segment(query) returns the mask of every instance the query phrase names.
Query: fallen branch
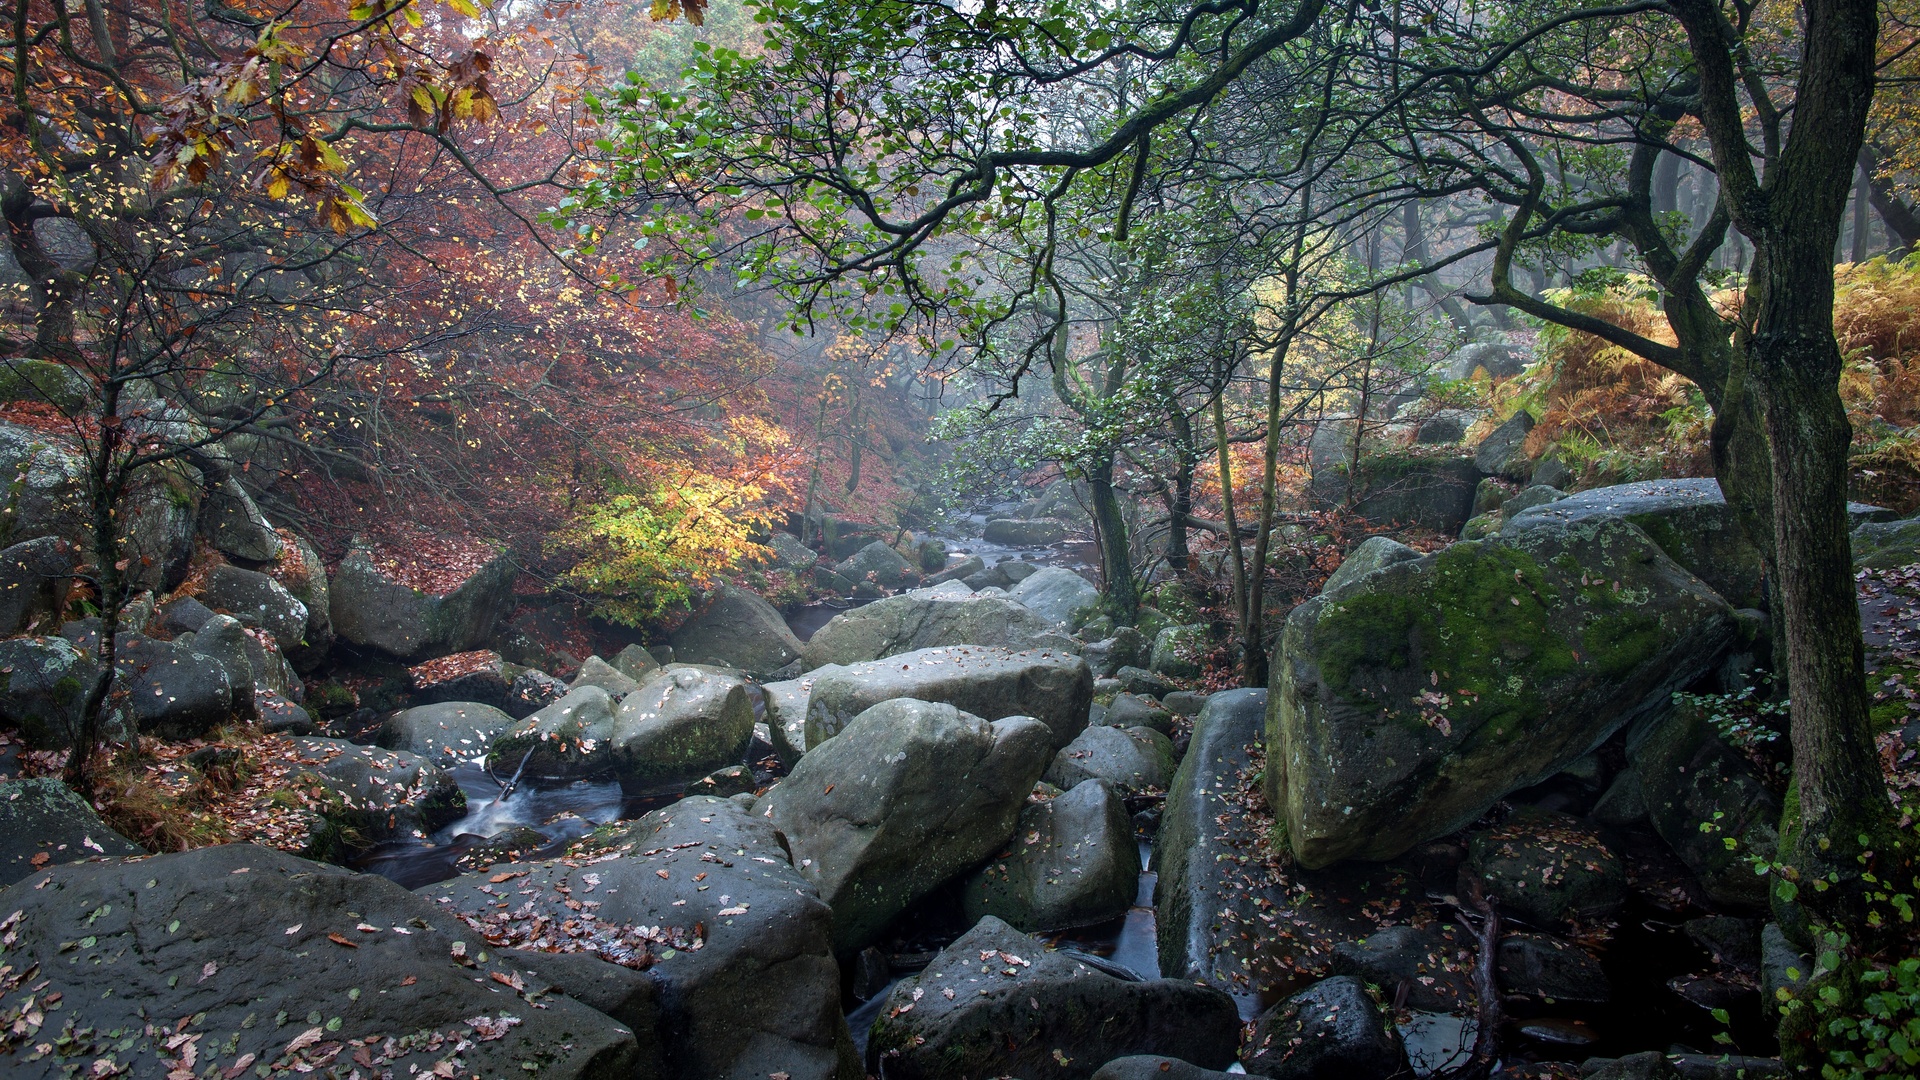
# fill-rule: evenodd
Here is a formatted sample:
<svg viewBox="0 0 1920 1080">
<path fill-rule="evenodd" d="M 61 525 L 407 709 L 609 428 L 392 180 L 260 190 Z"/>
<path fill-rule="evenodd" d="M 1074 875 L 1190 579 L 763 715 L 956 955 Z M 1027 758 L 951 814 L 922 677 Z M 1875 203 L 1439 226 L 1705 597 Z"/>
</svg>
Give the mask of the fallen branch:
<svg viewBox="0 0 1920 1080">
<path fill-rule="evenodd" d="M 1434 1080 L 1482 1080 L 1490 1074 L 1498 1059 L 1500 1026 L 1503 1020 L 1497 974 L 1497 960 L 1501 935 L 1501 920 L 1479 879 L 1466 882 L 1466 903 L 1458 905 L 1465 923 L 1469 905 L 1478 917 L 1478 953 L 1471 976 L 1477 1003 L 1475 1040 L 1472 1054 L 1466 1062 L 1456 1068 L 1435 1074 Z"/>
</svg>

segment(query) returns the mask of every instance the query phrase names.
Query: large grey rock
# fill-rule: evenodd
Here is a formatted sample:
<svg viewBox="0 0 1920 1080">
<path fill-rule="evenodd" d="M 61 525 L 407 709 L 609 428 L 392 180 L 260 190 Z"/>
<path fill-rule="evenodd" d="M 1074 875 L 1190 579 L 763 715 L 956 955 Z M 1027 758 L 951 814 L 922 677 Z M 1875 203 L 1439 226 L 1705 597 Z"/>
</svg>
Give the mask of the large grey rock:
<svg viewBox="0 0 1920 1080">
<path fill-rule="evenodd" d="M 1129 794 L 1166 789 L 1174 771 L 1173 747 L 1168 735 L 1145 727 L 1089 726 L 1055 756 L 1043 779 L 1063 789 L 1072 789 L 1088 780 L 1102 780 Z"/>
<path fill-rule="evenodd" d="M 801 656 L 802 645 L 776 609 L 756 593 L 723 583 L 705 605 L 691 615 L 669 638 L 678 662 L 739 668 L 758 678 L 782 669 Z"/>
<path fill-rule="evenodd" d="M 239 481 L 230 475 L 209 488 L 200 512 L 198 530 L 215 548 L 224 554 L 254 562 L 270 562 L 278 558 L 282 550 L 282 541 L 277 532 Z"/>
<path fill-rule="evenodd" d="M 1336 975 L 1351 976 L 1380 987 L 1388 998 L 1398 1000 L 1403 995 L 1407 1006 L 1414 1009 L 1444 1012 L 1467 1012 L 1472 1010 L 1471 984 L 1466 962 L 1459 959 L 1463 946 L 1435 929 L 1397 926 L 1383 929 L 1360 940 L 1338 943 L 1333 950 L 1331 969 Z"/>
<path fill-rule="evenodd" d="M 1525 360 L 1506 344 L 1497 342 L 1477 342 L 1463 345 L 1454 351 L 1442 364 L 1438 374 L 1449 380 L 1465 380 L 1483 372 L 1492 379 L 1504 379 L 1520 374 L 1527 366 Z"/>
<path fill-rule="evenodd" d="M 1610 982 L 1600 962 L 1581 947 L 1561 939 L 1541 934 L 1518 933 L 1503 935 L 1497 958 L 1498 981 L 1504 993 L 1529 995 L 1557 1002 L 1604 1004 L 1611 999 Z"/>
<path fill-rule="evenodd" d="M 810 670 L 829 664 L 845 665 L 875 660 L 924 648 L 961 645 L 991 646 L 1013 650 L 1037 649 L 1072 650 L 1073 642 L 1057 632 L 1056 624 L 1022 605 L 1006 598 L 977 596 L 956 583 L 957 593 L 923 589 L 887 598 L 838 614 L 808 640 L 802 650 L 803 666 Z"/>
<path fill-rule="evenodd" d="M 0 781 L 0 889 L 43 867 L 99 857 L 144 855 L 148 852 L 109 827 L 86 801 L 64 783 L 51 777 Z"/>
<path fill-rule="evenodd" d="M 870 1032 L 868 1069 L 899 1080 L 963 1080 L 1012 1075 L 1031 1080 L 1082 1080 L 1112 1057 L 1157 1053 L 1220 1069 L 1232 1063 L 1240 1032 L 1237 1010 L 1225 993 L 1180 980 L 1124 981 L 1048 948 L 989 915 L 942 952 L 920 974 L 895 984 Z"/>
<path fill-rule="evenodd" d="M 363 1074 L 428 1075 L 436 1064 L 457 1054 L 463 1076 L 520 1076 L 523 1062 L 538 1061 L 541 1077 L 592 1080 L 653 1076 L 630 1029 L 516 971 L 512 955 L 486 949 L 479 936 L 433 904 L 380 877 L 338 869 L 252 845 L 226 845 L 141 860 L 75 864 L 41 871 L 0 893 L 0 906 L 12 914 L 6 960 L 16 970 L 40 970 L 37 981 L 0 983 L 0 1010 L 15 1016 L 26 998 L 62 1000 L 58 1011 L 34 1009 L 21 1035 L 54 1047 L 48 1055 L 10 1054 L 7 1075 L 23 1080 L 71 1076 L 108 1057 L 129 1076 L 244 1074 L 254 1067 L 344 1075 L 361 1058 Z"/>
<path fill-rule="evenodd" d="M 1532 508 L 1564 500 L 1570 497 L 1559 489 L 1543 485 L 1529 486 L 1504 502 L 1501 508 L 1503 515 L 1510 518 Z"/>
<path fill-rule="evenodd" d="M 1037 547 L 1050 545 L 1065 539 L 1066 528 L 1063 522 L 1047 518 L 1034 519 L 995 519 L 987 522 L 981 534 L 986 542 L 1012 547 Z"/>
<path fill-rule="evenodd" d="M 1711 586 L 1736 608 L 1761 607 L 1766 603 L 1760 552 L 1748 541 L 1714 478 L 1647 481 L 1593 489 L 1510 514 L 1502 533 L 1509 536 L 1550 523 L 1575 523 L 1609 518 L 1627 521 L 1639 526 L 1672 559 Z"/>
<path fill-rule="evenodd" d="M 620 702 L 611 733 L 613 763 L 623 787 L 634 793 L 648 793 L 672 790 L 742 759 L 753 734 L 754 708 L 742 677 L 720 669 L 676 663 L 667 666 Z"/>
<path fill-rule="evenodd" d="M 290 777 L 309 776 L 338 801 L 323 813 L 329 821 L 347 831 L 339 840 L 347 847 L 357 847 L 403 836 L 423 836 L 459 818 L 465 812 L 465 794 L 448 772 L 430 759 L 405 751 L 362 746 L 336 739 L 297 736 L 294 740 L 296 765 Z M 313 847 L 330 855 L 346 853 L 334 850 L 334 839 L 316 836 Z"/>
<path fill-rule="evenodd" d="M 4 496 L 0 498 L 0 543 L 9 545 L 46 536 L 62 536 L 76 541 L 85 535 L 85 465 L 81 458 L 52 437 L 17 424 L 0 422 L 0 474 L 7 482 Z"/>
<path fill-rule="evenodd" d="M 233 718 L 234 684 L 223 665 L 176 642 L 165 642 L 135 634 L 122 634 L 116 646 L 116 684 L 113 706 L 125 716 L 129 728 L 176 741 L 198 737 Z M 84 651 L 94 639 L 91 635 L 79 643 Z"/>
<path fill-rule="evenodd" d="M 208 576 L 200 594 L 200 600 L 217 613 L 229 614 L 243 625 L 261 629 L 271 634 L 284 651 L 303 644 L 309 621 L 307 607 L 290 594 L 279 582 L 265 574 L 224 564 L 215 568 Z"/>
<path fill-rule="evenodd" d="M 786 837 L 795 863 L 833 910 L 835 952 L 846 956 L 873 942 L 907 906 L 998 852 L 1009 836 L 1028 793 L 1047 765 L 1049 733 L 1044 724 L 1021 716 L 990 723 L 951 706 L 897 698 L 876 705 L 853 719 L 839 737 L 814 747 L 765 799 L 773 823 Z"/>
<path fill-rule="evenodd" d="M 772 553 L 772 564 L 778 568 L 797 573 L 811 568 L 818 560 L 818 554 L 790 533 L 774 532 L 767 545 Z"/>
<path fill-rule="evenodd" d="M 37 628 L 56 628 L 73 580 L 71 576 L 79 559 L 77 547 L 64 538 L 47 536 L 15 544 L 0 552 L 0 636 L 9 636 Z"/>
<path fill-rule="evenodd" d="M 1696 876 L 1717 903 L 1757 909 L 1767 907 L 1770 878 L 1755 875 L 1747 862 L 1748 855 L 1772 856 L 1777 848 L 1781 803 L 1746 759 L 1722 742 L 1695 708 L 1678 709 L 1629 733 L 1628 754 L 1652 826 Z M 1728 850 L 1727 839 L 1737 841 L 1737 850 Z"/>
<path fill-rule="evenodd" d="M 882 660 L 853 665 L 816 679 L 808 703 L 806 734 L 809 747 L 817 748 L 856 716 L 882 701 L 898 698 L 944 703 L 989 720 L 1010 716 L 1036 717 L 1049 727 L 1055 748 L 1063 747 L 1085 728 L 1092 695 L 1092 676 L 1081 657 L 1048 651 L 1009 652 L 1003 649 L 960 646 L 919 650 Z"/>
<path fill-rule="evenodd" d="M 1521 807 L 1496 826 L 1469 834 L 1466 870 L 1487 884 L 1489 895 L 1536 926 L 1601 922 L 1613 916 L 1625 902 L 1627 889 L 1625 866 L 1590 827 L 1571 816 L 1534 807 Z"/>
<path fill-rule="evenodd" d="M 253 655 L 259 644 L 239 621 L 228 615 L 214 615 L 192 634 L 178 636 L 175 641 L 216 662 L 226 671 L 231 690 L 230 710 L 238 716 L 253 717 L 257 712 L 256 698 L 261 689 L 274 689 L 261 683 L 273 673 L 262 670 L 257 674 Z M 261 668 L 267 667 L 263 651 Z"/>
<path fill-rule="evenodd" d="M 376 740 L 380 746 L 409 751 L 431 761 L 471 759 L 484 755 L 494 737 L 515 725 L 515 720 L 501 709 L 475 702 L 450 701 L 427 705 L 401 711 L 390 716 L 382 726 Z"/>
<path fill-rule="evenodd" d="M 1479 419 L 1476 414 L 1465 410 L 1442 409 L 1420 422 L 1415 434 L 1415 443 L 1421 445 L 1451 446 L 1459 443 L 1465 438 L 1467 430 Z"/>
<path fill-rule="evenodd" d="M 307 624 L 299 644 L 282 644 L 288 660 L 300 673 L 311 672 L 324 661 L 335 639 L 331 616 L 330 586 L 326 568 L 318 552 L 310 542 L 297 534 L 292 534 L 292 543 L 284 546 L 280 557 L 267 571 L 288 594 L 305 606 L 307 613 Z"/>
<path fill-rule="evenodd" d="M 581 665 L 573 680 L 568 685 L 569 690 L 584 686 L 593 686 L 599 688 L 616 701 L 640 687 L 640 681 L 597 656 L 590 656 Z"/>
<path fill-rule="evenodd" d="M 1202 661 L 1211 645 L 1206 625 L 1201 624 L 1164 627 L 1155 637 L 1148 666 L 1154 673 L 1174 678 L 1193 678 L 1203 673 Z"/>
<path fill-rule="evenodd" d="M 1891 569 L 1920 561 L 1920 518 L 1886 522 L 1870 522 L 1856 526 L 1851 535 L 1852 555 L 1856 567 L 1871 569 Z"/>
<path fill-rule="evenodd" d="M 445 593 L 428 593 L 397 581 L 378 555 L 363 546 L 353 548 L 338 566 L 330 585 L 331 624 L 341 640 L 404 659 L 466 651 L 483 645 L 512 604 L 512 588 L 518 569 L 505 554 L 492 558 Z"/>
<path fill-rule="evenodd" d="M 795 1080 L 857 1080 L 860 1074 L 839 1004 L 839 974 L 828 945 L 832 914 L 806 876 L 794 870 L 772 824 L 725 799 L 694 795 L 644 817 L 597 832 L 566 858 L 510 864 L 422 889 L 422 894 L 478 921 L 511 959 L 553 947 L 641 965 L 659 985 L 667 1076 L 689 1080 L 760 1080 L 782 1071 Z M 491 880 L 503 873 L 516 875 L 505 885 Z"/>
<path fill-rule="evenodd" d="M 1392 565 L 1421 558 L 1418 551 L 1389 537 L 1381 535 L 1369 537 L 1348 554 L 1323 585 L 1322 594 L 1330 596 L 1343 592 L 1349 586 L 1371 574 Z"/>
<path fill-rule="evenodd" d="M 963 916 L 971 923 L 992 914 L 1025 933 L 1056 931 L 1099 923 L 1126 913 L 1137 895 L 1141 866 L 1131 818 L 1119 791 L 1105 782 L 1091 779 L 1052 799 L 1030 802 L 1021 810 L 1008 847 L 967 878 L 962 889 Z"/>
<path fill-rule="evenodd" d="M 1180 1060 L 1160 1055 L 1132 1055 L 1109 1061 L 1094 1073 L 1089 1080 L 1222 1080 L 1235 1075 L 1242 1075 L 1202 1068 Z"/>
<path fill-rule="evenodd" d="M 812 689 L 817 680 L 845 670 L 841 665 L 825 665 L 794 679 L 765 684 L 761 687 L 764 697 L 769 740 L 782 763 L 790 770 L 808 750 L 806 732 L 807 715 Z"/>
<path fill-rule="evenodd" d="M 618 672 L 637 682 L 645 680 L 650 674 L 661 666 L 660 661 L 647 649 L 637 644 L 625 645 L 615 656 L 611 666 Z"/>
<path fill-rule="evenodd" d="M 30 748 L 57 749 L 68 747 L 80 727 L 82 705 L 100 668 L 92 653 L 84 653 L 65 637 L 37 637 L 0 640 L 0 719 L 21 732 Z"/>
<path fill-rule="evenodd" d="M 1489 433 L 1475 448 L 1474 462 L 1477 469 L 1488 476 L 1498 476 L 1518 482 L 1531 473 L 1531 463 L 1524 453 L 1524 444 L 1534 424 L 1532 416 L 1523 409 Z"/>
<path fill-rule="evenodd" d="M 1471 457 L 1435 457 L 1406 453 L 1363 456 L 1353 477 L 1337 465 L 1323 477 L 1316 476 L 1313 494 L 1320 504 L 1328 506 L 1348 501 L 1349 492 L 1357 490 L 1351 509 L 1370 523 L 1412 525 L 1448 535 L 1457 534 L 1472 514 L 1473 501 L 1480 474 Z"/>
<path fill-rule="evenodd" d="M 1387 1077 L 1406 1073 L 1409 1067 L 1399 1037 L 1359 979 L 1337 975 L 1317 983 L 1278 1004 L 1257 1019 L 1242 1056 L 1249 1075 L 1298 1080 L 1345 1080 L 1356 1077 Z"/>
<path fill-rule="evenodd" d="M 1672 692 L 1713 669 L 1736 635 L 1733 613 L 1717 594 L 1662 553 L 1639 528 L 1612 517 L 1527 529 L 1498 541 L 1462 542 L 1435 554 L 1385 568 L 1338 597 L 1316 597 L 1290 614 L 1276 659 L 1268 731 L 1267 794 L 1301 863 L 1312 869 L 1346 858 L 1386 859 L 1467 824 L 1506 793 L 1547 779 L 1634 720 L 1668 706 Z"/>
<path fill-rule="evenodd" d="M 1090 725 L 1100 725 L 1117 728 L 1145 728 L 1170 737 L 1173 733 L 1173 724 L 1171 711 L 1154 702 L 1151 698 L 1123 692 L 1115 695 L 1102 716 L 1097 719 L 1090 717 Z M 1201 706 L 1197 705 L 1192 711 L 1196 716 Z"/>
<path fill-rule="evenodd" d="M 867 582 L 884 589 L 898 588 L 917 579 L 917 575 L 902 556 L 881 540 L 875 540 L 859 549 L 834 568 L 837 573 L 847 580 L 856 584 Z"/>
<path fill-rule="evenodd" d="M 1081 651 L 1096 678 L 1111 677 L 1123 667 L 1144 665 L 1150 661 L 1151 645 L 1137 628 L 1123 626 L 1115 629 L 1111 636 L 1085 645 Z"/>
<path fill-rule="evenodd" d="M 1099 593 L 1092 583 L 1073 571 L 1058 567 L 1043 567 L 1014 584 L 1009 594 L 1010 599 L 1024 605 L 1051 622 L 1075 628 L 1095 611 L 1099 604 Z"/>
<path fill-rule="evenodd" d="M 981 556 L 974 553 L 930 575 L 926 580 L 928 585 L 936 585 L 951 581 L 963 581 L 985 570 L 986 564 Z"/>
<path fill-rule="evenodd" d="M 497 774 L 507 776 L 524 769 L 527 776 L 554 779 L 578 780 L 614 769 L 615 706 L 607 693 L 596 685 L 579 686 L 510 727 L 496 733 L 486 751 L 489 765 Z"/>
<path fill-rule="evenodd" d="M 92 384 L 85 374 L 71 366 L 53 361 L 23 357 L 0 358 L 0 402 L 41 402 L 52 405 L 66 417 L 75 417 L 88 407 L 94 396 Z"/>
</svg>

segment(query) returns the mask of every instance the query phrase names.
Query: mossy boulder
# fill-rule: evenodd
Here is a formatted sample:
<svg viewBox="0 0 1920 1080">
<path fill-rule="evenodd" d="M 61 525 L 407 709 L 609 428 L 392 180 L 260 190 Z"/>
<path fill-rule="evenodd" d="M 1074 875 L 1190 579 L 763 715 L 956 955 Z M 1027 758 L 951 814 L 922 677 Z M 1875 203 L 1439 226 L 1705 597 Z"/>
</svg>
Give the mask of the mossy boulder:
<svg viewBox="0 0 1920 1080">
<path fill-rule="evenodd" d="M 35 778 L 0 782 L 0 889 L 25 877 L 40 867 L 94 858 L 148 854 L 143 849 L 108 826 L 84 798 L 56 778 Z"/>
<path fill-rule="evenodd" d="M 1211 647 L 1207 625 L 1198 623 L 1164 628 L 1155 636 L 1148 665 L 1153 672 L 1175 678 L 1193 678 L 1203 673 L 1202 660 Z"/>
<path fill-rule="evenodd" d="M 0 720 L 19 730 L 31 748 L 58 749 L 67 747 L 79 728 L 82 705 L 99 669 L 96 659 L 63 637 L 30 637 L 0 641 Z"/>
<path fill-rule="evenodd" d="M 991 914 L 1026 932 L 1057 931 L 1099 923 L 1126 913 L 1138 894 L 1141 865 L 1132 822 L 1120 791 L 1102 780 L 1089 780 L 1054 798 L 1029 802 L 1022 808 L 1009 846 L 968 877 L 962 887 L 963 915 L 971 922 Z"/>
<path fill-rule="evenodd" d="M 1331 1080 L 1338 1077 L 1391 1077 L 1410 1072 L 1399 1036 L 1378 1003 L 1369 995 L 1365 984 L 1352 976 L 1337 976 L 1320 981 L 1279 1003 L 1256 1020 L 1242 1058 L 1249 1075 L 1291 1080 Z"/>
<path fill-rule="evenodd" d="M 332 628 L 344 642 L 400 658 L 421 658 L 471 650 L 483 646 L 511 605 L 517 566 L 503 553 L 487 560 L 441 593 L 415 589 L 397 577 L 391 562 L 366 546 L 355 546 L 342 560 L 332 578 L 328 596 Z"/>
<path fill-rule="evenodd" d="M 1676 708 L 1628 733 L 1628 760 L 1638 781 L 1648 817 L 1654 828 L 1696 876 L 1715 903 L 1757 910 L 1768 906 L 1770 878 L 1755 875 L 1747 860 L 1750 855 L 1773 856 L 1780 845 L 1776 825 L 1782 820 L 1782 804 L 1749 762 L 1720 739 L 1697 708 Z"/>
<path fill-rule="evenodd" d="M 51 361 L 19 357 L 0 360 L 0 402 L 41 402 L 50 404 L 67 416 L 75 416 L 88 408 L 92 398 L 92 389 L 86 376 L 67 365 Z"/>
<path fill-rule="evenodd" d="M 447 701 L 412 708 L 394 714 L 385 721 L 375 740 L 383 747 L 406 750 L 432 761 L 473 759 L 484 753 L 494 737 L 516 724 L 510 715 L 488 704 L 470 701 Z"/>
<path fill-rule="evenodd" d="M 800 657 L 802 645 L 777 610 L 761 596 L 743 588 L 723 584 L 670 636 L 676 657 L 680 662 L 736 667 L 760 678 L 779 670 Z"/>
<path fill-rule="evenodd" d="M 805 735 L 808 747 L 816 748 L 835 736 L 852 719 L 882 701 L 899 698 L 945 703 L 989 721 L 1016 715 L 1037 718 L 1050 729 L 1055 750 L 1066 745 L 1085 729 L 1092 697 L 1092 675 L 1085 661 L 1076 655 L 1045 650 L 1011 651 L 995 648 L 958 646 L 924 649 L 876 661 L 851 665 L 816 679 L 809 695 Z"/>
<path fill-rule="evenodd" d="M 833 664 L 844 665 L 876 660 L 928 647 L 976 645 L 1020 650 L 1040 648 L 1070 651 L 1074 643 L 1063 635 L 1053 622 L 1007 597 L 978 596 L 955 581 L 935 588 L 919 589 L 849 610 L 834 617 L 805 643 L 802 650 L 803 668 L 810 670 Z"/>
<path fill-rule="evenodd" d="M 1486 883 L 1490 895 L 1506 908 L 1520 914 L 1536 927 L 1600 922 L 1615 914 L 1627 898 L 1626 864 L 1605 845 L 1593 828 L 1567 815 L 1533 807 L 1521 807 L 1496 826 L 1472 833 L 1468 839 L 1467 871 Z"/>
<path fill-rule="evenodd" d="M 1048 518 L 1029 519 L 995 519 L 988 522 L 982 531 L 982 538 L 990 543 L 1011 547 L 1033 547 L 1046 546 L 1064 540 L 1067 528 L 1062 522 Z"/>
<path fill-rule="evenodd" d="M 1099 590 L 1081 575 L 1061 567 L 1044 567 L 1016 580 L 1009 594 L 1011 599 L 1024 605 L 1051 622 L 1076 629 L 1097 611 L 1100 600 Z M 1026 564 L 1002 563 L 1009 570 Z"/>
<path fill-rule="evenodd" d="M 511 776 L 524 765 L 527 776 L 551 779 L 578 780 L 606 772 L 614 767 L 614 704 L 606 691 L 597 686 L 583 684 L 506 729 L 496 729 L 486 750 L 489 765 L 499 776 Z M 423 710 L 409 710 L 405 718 Z"/>
<path fill-rule="evenodd" d="M 1669 557 L 1714 588 L 1735 608 L 1763 607 L 1766 602 L 1761 554 L 1741 529 L 1716 480 L 1708 478 L 1645 481 L 1595 489 L 1539 503 L 1523 510 L 1509 509 L 1503 534 L 1512 535 L 1550 523 L 1568 523 L 1613 518 L 1637 524 Z"/>
<path fill-rule="evenodd" d="M 719 768 L 740 762 L 753 735 L 755 712 L 743 677 L 722 669 L 675 663 L 663 668 L 637 690 L 621 699 L 610 734 L 612 762 L 624 789 L 636 793 L 670 791 L 701 778 Z"/>
<path fill-rule="evenodd" d="M 1664 554 L 1638 527 L 1613 517 L 1544 525 L 1496 540 L 1468 542 L 1370 574 L 1350 590 L 1309 600 L 1289 616 L 1276 658 L 1269 708 L 1266 791 L 1297 858 L 1310 868 L 1349 858 L 1383 860 L 1466 825 L 1508 792 L 1545 780 L 1642 715 L 1667 707 L 1671 693 L 1712 669 L 1737 637 L 1733 612 L 1719 595 Z"/>
<path fill-rule="evenodd" d="M 395 837 L 422 837 L 459 818 L 466 810 L 465 794 L 451 774 L 423 756 L 404 751 L 362 746 L 336 739 L 297 736 L 293 741 L 297 764 L 290 774 L 295 783 L 314 782 L 331 796 L 327 822 L 351 838 L 353 846 L 376 843 Z M 332 833 L 316 831 L 317 844 Z"/>
<path fill-rule="evenodd" d="M 1856 567 L 1870 569 L 1891 569 L 1920 561 L 1920 518 L 1887 522 L 1869 522 L 1854 528 L 1851 537 L 1853 560 Z"/>
</svg>

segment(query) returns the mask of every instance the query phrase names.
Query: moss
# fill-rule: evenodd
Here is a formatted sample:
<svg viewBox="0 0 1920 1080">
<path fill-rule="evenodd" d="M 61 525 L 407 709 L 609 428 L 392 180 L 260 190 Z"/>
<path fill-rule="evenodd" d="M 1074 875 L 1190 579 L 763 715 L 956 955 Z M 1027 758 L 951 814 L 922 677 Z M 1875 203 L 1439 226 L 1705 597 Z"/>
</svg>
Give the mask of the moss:
<svg viewBox="0 0 1920 1080">
<path fill-rule="evenodd" d="M 1658 619 L 1639 611 L 1620 611 L 1599 616 L 1589 624 L 1582 637 L 1585 650 L 1601 673 L 1610 678 L 1622 678 L 1655 655 L 1663 645 L 1664 635 Z"/>
</svg>

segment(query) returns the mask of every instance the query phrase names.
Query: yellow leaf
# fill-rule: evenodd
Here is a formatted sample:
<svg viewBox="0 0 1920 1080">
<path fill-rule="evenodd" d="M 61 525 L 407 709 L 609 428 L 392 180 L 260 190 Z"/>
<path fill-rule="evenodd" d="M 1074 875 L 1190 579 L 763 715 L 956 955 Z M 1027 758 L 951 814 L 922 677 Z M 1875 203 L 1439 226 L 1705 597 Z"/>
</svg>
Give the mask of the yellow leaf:
<svg viewBox="0 0 1920 1080">
<path fill-rule="evenodd" d="M 469 0 L 443 0 L 447 5 L 457 12 L 468 17 L 478 19 L 481 15 L 481 9 Z"/>
</svg>

